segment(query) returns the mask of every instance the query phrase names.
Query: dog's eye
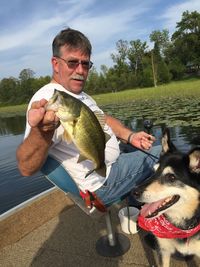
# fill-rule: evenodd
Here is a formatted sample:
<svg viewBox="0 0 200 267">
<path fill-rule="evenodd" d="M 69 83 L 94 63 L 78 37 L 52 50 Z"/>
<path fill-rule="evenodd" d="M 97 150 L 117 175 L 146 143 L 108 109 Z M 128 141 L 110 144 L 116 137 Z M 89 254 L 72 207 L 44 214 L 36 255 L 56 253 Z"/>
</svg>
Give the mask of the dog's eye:
<svg viewBox="0 0 200 267">
<path fill-rule="evenodd" d="M 170 182 L 174 182 L 175 180 L 175 175 L 170 173 L 166 175 L 166 179 Z"/>
</svg>

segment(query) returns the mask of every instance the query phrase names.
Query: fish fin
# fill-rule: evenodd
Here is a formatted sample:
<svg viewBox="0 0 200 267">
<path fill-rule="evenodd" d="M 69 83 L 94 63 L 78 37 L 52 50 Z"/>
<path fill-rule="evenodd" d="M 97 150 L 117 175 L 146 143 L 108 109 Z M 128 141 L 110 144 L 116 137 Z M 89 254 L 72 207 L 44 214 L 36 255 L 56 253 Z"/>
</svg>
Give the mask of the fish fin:
<svg viewBox="0 0 200 267">
<path fill-rule="evenodd" d="M 98 174 L 103 177 L 106 177 L 106 166 L 104 163 L 103 166 L 100 168 L 95 170 L 97 174 Z"/>
<path fill-rule="evenodd" d="M 94 172 L 94 171 L 101 176 L 106 177 L 106 165 L 104 164 L 101 168 L 97 169 L 94 169 L 88 172 L 85 176 L 86 179 L 87 177 L 87 176 Z"/>
<path fill-rule="evenodd" d="M 87 159 L 84 155 L 80 154 L 78 159 L 77 163 L 79 163 L 85 160 L 87 160 Z"/>
<path fill-rule="evenodd" d="M 65 130 L 62 136 L 62 139 L 68 143 L 68 144 L 72 143 L 72 141 L 71 137 L 67 131 Z"/>
<path fill-rule="evenodd" d="M 102 128 L 103 130 L 106 122 L 105 115 L 105 114 L 99 111 L 94 111 L 94 113 L 98 120 Z M 109 134 L 105 133 L 105 144 L 111 137 Z"/>
<path fill-rule="evenodd" d="M 103 129 L 104 129 L 105 123 L 106 122 L 105 118 L 105 114 L 99 111 L 94 111 L 94 113 L 98 120 L 102 128 Z"/>
<path fill-rule="evenodd" d="M 107 142 L 111 137 L 109 134 L 105 133 L 105 143 L 107 143 Z"/>
<path fill-rule="evenodd" d="M 86 179 L 87 177 L 87 176 L 94 172 L 94 171 L 98 174 L 103 177 L 106 177 L 106 165 L 104 164 L 101 168 L 97 169 L 95 169 L 88 171 L 88 172 L 85 176 Z"/>
<path fill-rule="evenodd" d="M 88 172 L 85 176 L 85 178 L 88 178 L 86 177 L 95 171 L 95 169 L 89 171 Z"/>
</svg>

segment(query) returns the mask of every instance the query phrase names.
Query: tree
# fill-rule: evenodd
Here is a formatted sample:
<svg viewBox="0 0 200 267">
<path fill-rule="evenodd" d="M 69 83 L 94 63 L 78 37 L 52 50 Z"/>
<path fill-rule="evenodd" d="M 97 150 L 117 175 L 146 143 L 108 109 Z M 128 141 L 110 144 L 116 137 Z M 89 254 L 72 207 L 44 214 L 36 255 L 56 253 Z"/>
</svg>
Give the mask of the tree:
<svg viewBox="0 0 200 267">
<path fill-rule="evenodd" d="M 20 84 L 19 93 L 18 102 L 20 103 L 24 103 L 28 101 L 29 101 L 30 97 L 33 95 L 34 91 L 34 80 L 35 82 L 34 75 L 35 75 L 34 71 L 28 68 L 29 69 L 24 69 L 20 72 L 19 77 Z"/>
<path fill-rule="evenodd" d="M 136 40 L 130 41 L 130 48 L 128 50 L 128 58 L 130 62 L 130 68 L 135 71 L 134 72 L 135 76 L 137 76 L 137 73 L 138 69 L 142 70 L 142 59 L 144 55 L 146 50 L 148 47 L 146 42 L 143 42 L 143 43 L 138 39 Z"/>
<path fill-rule="evenodd" d="M 191 12 L 190 14 L 188 10 L 184 12 L 183 12 L 181 21 L 179 22 L 177 22 L 176 29 L 177 27 L 177 31 L 173 34 L 172 39 L 181 38 L 179 37 L 184 37 L 184 36 L 192 33 L 198 35 L 200 34 L 200 13 L 199 13 L 196 11 Z"/>
<path fill-rule="evenodd" d="M 154 85 L 156 88 L 158 82 L 162 83 L 163 82 L 169 82 L 170 78 L 169 71 L 166 64 L 164 60 L 164 51 L 166 50 L 169 43 L 169 31 L 166 29 L 165 29 L 161 31 L 157 30 L 158 31 L 153 31 L 150 35 L 150 41 L 153 42 L 154 42 L 154 47 L 152 51 L 151 52 L 152 75 L 153 75 Z"/>
<path fill-rule="evenodd" d="M 12 77 L 8 78 L 5 78 L 1 80 L 0 85 L 0 103 L 2 104 L 13 103 L 11 102 L 15 103 L 16 96 L 17 92 L 18 82 L 16 78 Z"/>
<path fill-rule="evenodd" d="M 126 89 L 129 83 L 128 82 L 130 73 L 129 72 L 129 68 L 127 54 L 128 56 L 128 50 L 129 46 L 128 45 L 128 41 L 120 40 L 116 43 L 117 54 L 111 54 L 111 58 L 113 59 L 114 63 L 116 63 L 112 69 L 111 67 L 111 72 L 109 72 L 109 75 L 111 75 L 113 79 L 113 84 L 117 84 L 116 88 L 113 90 L 122 90 Z"/>
<path fill-rule="evenodd" d="M 99 91 L 98 85 L 99 77 L 97 72 L 95 68 L 96 67 L 92 67 L 92 68 L 89 73 L 85 88 L 85 91 L 89 94 L 93 94 L 97 93 L 98 89 Z"/>
<path fill-rule="evenodd" d="M 120 77 L 125 73 L 123 72 L 127 72 L 128 68 L 127 61 L 126 63 L 127 59 L 128 47 L 128 42 L 123 40 L 119 40 L 116 44 L 117 53 L 115 54 L 113 54 L 112 52 L 111 57 L 114 63 L 116 63 L 115 68 L 118 73 L 119 78 Z"/>
<path fill-rule="evenodd" d="M 179 80 L 184 76 L 186 69 L 186 68 L 180 61 L 177 57 L 175 57 L 169 62 L 168 67 L 173 79 L 175 80 Z"/>
<path fill-rule="evenodd" d="M 183 12 L 181 21 L 177 23 L 176 29 L 177 29 L 172 36 L 172 40 L 174 47 L 174 52 L 179 60 L 185 67 L 189 66 L 193 67 L 197 72 L 200 68 L 200 48 L 199 50 L 200 44 L 200 14 L 196 11 L 189 13 L 189 11 L 184 11 L 186 12 Z"/>
<path fill-rule="evenodd" d="M 126 63 L 125 62 L 127 58 L 128 46 L 128 42 L 120 39 L 116 44 L 117 54 L 111 54 L 111 57 L 114 62 L 118 65 L 122 65 Z"/>
<path fill-rule="evenodd" d="M 35 72 L 32 70 L 28 68 L 29 69 L 24 69 L 20 72 L 19 77 L 19 79 L 21 82 L 26 81 L 31 78 L 34 78 Z"/>
<path fill-rule="evenodd" d="M 154 42 L 154 48 L 156 44 L 158 50 L 161 55 L 163 55 L 164 50 L 165 50 L 169 43 L 169 31 L 166 29 L 165 29 L 161 31 L 160 30 L 156 30 L 151 33 L 150 36 L 150 41 L 153 42 Z"/>
</svg>

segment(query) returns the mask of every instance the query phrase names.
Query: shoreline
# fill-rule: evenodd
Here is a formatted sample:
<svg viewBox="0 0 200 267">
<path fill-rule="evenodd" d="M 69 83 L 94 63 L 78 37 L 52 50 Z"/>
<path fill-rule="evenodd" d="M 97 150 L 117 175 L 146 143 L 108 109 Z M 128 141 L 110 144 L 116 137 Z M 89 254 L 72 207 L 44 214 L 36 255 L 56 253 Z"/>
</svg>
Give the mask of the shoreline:
<svg viewBox="0 0 200 267">
<path fill-rule="evenodd" d="M 135 88 L 121 91 L 117 91 L 112 93 L 107 93 L 101 94 L 91 95 L 100 107 L 101 106 L 112 104 L 122 103 L 122 99 L 124 103 L 128 103 L 132 101 L 145 101 L 154 99 L 155 100 L 159 100 L 165 98 L 175 98 L 196 97 L 200 97 L 200 78 L 190 78 L 192 79 L 187 79 L 179 81 L 173 81 L 167 84 L 158 85 L 157 87 Z M 8 117 L 16 115 L 22 116 L 25 115 L 28 104 L 24 103 L 25 104 L 13 105 L 12 104 L 5 106 L 0 106 L 0 117 Z"/>
</svg>

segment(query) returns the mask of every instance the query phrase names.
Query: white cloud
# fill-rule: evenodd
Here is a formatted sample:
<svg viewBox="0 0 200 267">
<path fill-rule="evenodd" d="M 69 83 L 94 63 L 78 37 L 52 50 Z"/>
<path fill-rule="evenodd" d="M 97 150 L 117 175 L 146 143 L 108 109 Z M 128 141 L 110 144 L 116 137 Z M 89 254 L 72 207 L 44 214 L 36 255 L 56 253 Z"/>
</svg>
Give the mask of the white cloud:
<svg viewBox="0 0 200 267">
<path fill-rule="evenodd" d="M 184 1 L 180 3 L 177 4 L 175 3 L 170 7 L 166 9 L 160 17 L 163 19 L 164 19 L 165 27 L 172 31 L 175 29 L 177 22 L 181 21 L 182 15 L 183 12 L 187 10 L 190 12 L 195 11 L 196 11 L 200 12 L 200 1 L 198 0 L 187 0 L 189 1 Z"/>
<path fill-rule="evenodd" d="M 37 45 L 32 42 L 37 39 L 44 34 L 52 27 L 57 23 L 61 22 L 61 19 L 57 17 L 56 19 L 56 17 L 48 20 L 44 20 L 36 21 L 30 25 L 23 29 L 21 29 L 17 32 L 16 32 L 11 35 L 9 34 L 1 35 L 0 38 L 1 47 L 0 45 L 0 51 L 2 51 L 15 48 L 21 46 L 25 46 L 31 44 Z"/>
<path fill-rule="evenodd" d="M 8 8 L 1 5 L 2 22 L 0 26 L 0 47 L 1 65 L 5 66 L 1 68 L 0 77 L 17 76 L 21 70 L 28 67 L 34 70 L 37 75 L 49 75 L 51 71 L 50 59 L 51 55 L 51 44 L 54 37 L 60 30 L 68 26 L 79 30 L 86 34 L 90 40 L 93 46 L 93 52 L 92 59 L 97 69 L 103 64 L 108 66 L 112 66 L 111 53 L 115 52 L 116 43 L 119 39 L 128 40 L 133 40 L 140 39 L 143 41 L 147 41 L 152 30 L 168 28 L 171 32 L 175 30 L 176 22 L 181 20 L 182 12 L 186 10 L 195 10 L 200 11 L 200 0 L 190 0 L 182 2 L 178 0 L 171 1 L 153 0 L 123 0 L 125 1 L 104 0 L 100 1 L 96 0 L 50 0 L 46 1 L 20 0 L 13 0 L 12 7 L 15 11 L 19 9 L 20 17 L 17 12 L 11 16 Z"/>
</svg>

